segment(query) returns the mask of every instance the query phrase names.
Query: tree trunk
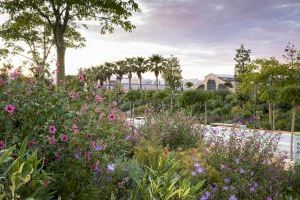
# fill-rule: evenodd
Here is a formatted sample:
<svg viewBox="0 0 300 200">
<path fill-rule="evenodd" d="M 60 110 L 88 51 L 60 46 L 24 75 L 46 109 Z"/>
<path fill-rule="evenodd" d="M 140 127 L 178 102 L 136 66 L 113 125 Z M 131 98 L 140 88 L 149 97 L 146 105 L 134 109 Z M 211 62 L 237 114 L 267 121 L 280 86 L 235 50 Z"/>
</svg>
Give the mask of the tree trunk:
<svg viewBox="0 0 300 200">
<path fill-rule="evenodd" d="M 65 52 L 66 50 L 64 38 L 64 29 L 63 25 L 58 23 L 53 30 L 55 41 L 54 41 L 56 46 L 57 54 L 57 85 L 64 85 L 65 75 Z"/>
<path fill-rule="evenodd" d="M 294 132 L 295 125 L 296 115 L 296 107 L 297 106 L 293 105 L 292 112 L 292 118 L 291 133 L 291 141 L 290 148 L 291 160 L 293 160 L 293 148 Z"/>
<path fill-rule="evenodd" d="M 207 114 L 207 103 L 203 104 L 205 105 L 205 124 L 207 125 L 208 120 L 207 117 L 208 119 Z"/>
<path fill-rule="evenodd" d="M 129 82 L 129 90 L 133 89 L 132 88 L 132 86 L 131 82 L 132 76 L 131 71 L 128 76 Z"/>
<path fill-rule="evenodd" d="M 271 128 L 272 126 L 272 106 L 270 101 L 268 101 L 268 106 L 269 110 L 268 108 L 269 118 L 269 124 Z"/>
<path fill-rule="evenodd" d="M 66 48 L 64 47 L 58 47 L 57 45 L 57 85 L 64 85 L 65 75 L 65 52 Z"/>
<path fill-rule="evenodd" d="M 131 100 L 130 102 L 130 118 L 134 117 L 133 116 L 132 102 Z"/>
<path fill-rule="evenodd" d="M 108 88 L 110 91 L 111 87 L 111 77 L 110 76 L 106 79 L 108 79 Z"/>
<path fill-rule="evenodd" d="M 156 90 L 158 90 L 158 74 L 154 75 L 156 76 Z"/>
<path fill-rule="evenodd" d="M 275 120 L 276 108 L 276 104 L 274 101 L 273 105 L 272 118 L 272 130 L 274 131 L 276 129 L 275 124 Z"/>
<path fill-rule="evenodd" d="M 142 76 L 140 75 L 138 75 L 139 79 L 139 88 L 142 92 Z"/>
<path fill-rule="evenodd" d="M 172 89 L 171 94 L 171 113 L 173 113 L 174 107 L 174 92 Z"/>
</svg>

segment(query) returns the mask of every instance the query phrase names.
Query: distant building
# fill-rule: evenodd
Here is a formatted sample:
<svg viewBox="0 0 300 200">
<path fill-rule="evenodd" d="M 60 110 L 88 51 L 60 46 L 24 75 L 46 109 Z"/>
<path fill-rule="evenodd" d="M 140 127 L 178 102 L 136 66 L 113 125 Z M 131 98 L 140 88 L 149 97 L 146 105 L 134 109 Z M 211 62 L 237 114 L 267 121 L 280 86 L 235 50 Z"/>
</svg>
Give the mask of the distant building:
<svg viewBox="0 0 300 200">
<path fill-rule="evenodd" d="M 233 93 L 237 92 L 236 91 L 236 82 L 233 75 L 228 75 L 214 74 L 210 73 L 212 74 L 207 75 L 204 80 L 201 81 L 194 85 L 193 89 L 201 89 L 209 91 L 222 91 L 227 90 Z"/>
</svg>

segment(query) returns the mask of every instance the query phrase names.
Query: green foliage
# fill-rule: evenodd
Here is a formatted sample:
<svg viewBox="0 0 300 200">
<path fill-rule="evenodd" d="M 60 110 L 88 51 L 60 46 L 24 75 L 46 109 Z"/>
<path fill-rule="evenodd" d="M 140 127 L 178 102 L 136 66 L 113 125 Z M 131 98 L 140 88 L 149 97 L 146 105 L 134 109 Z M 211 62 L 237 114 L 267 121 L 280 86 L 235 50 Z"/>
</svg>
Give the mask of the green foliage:
<svg viewBox="0 0 300 200">
<path fill-rule="evenodd" d="M 205 182 L 205 179 L 195 184 L 193 181 L 191 176 L 184 176 L 179 173 L 180 165 L 175 156 L 172 152 L 171 154 L 162 155 L 158 157 L 158 162 L 154 165 L 146 166 L 143 178 L 141 180 L 137 180 L 137 187 L 133 192 L 132 199 L 159 199 L 163 200 L 180 199 L 197 199 Z"/>
<path fill-rule="evenodd" d="M 8 149 L 0 151 L 0 155 L 1 183 L 0 182 L 1 194 L 0 199 L 14 199 L 12 200 L 21 199 L 52 199 L 53 194 L 49 192 L 45 184 L 50 181 L 50 177 L 41 169 L 42 165 L 42 160 L 39 160 L 37 156 L 37 152 L 29 153 L 30 152 L 26 149 L 28 144 L 28 140 L 26 137 L 17 153 L 15 158 L 13 154 L 16 148 L 12 147 Z"/>
</svg>

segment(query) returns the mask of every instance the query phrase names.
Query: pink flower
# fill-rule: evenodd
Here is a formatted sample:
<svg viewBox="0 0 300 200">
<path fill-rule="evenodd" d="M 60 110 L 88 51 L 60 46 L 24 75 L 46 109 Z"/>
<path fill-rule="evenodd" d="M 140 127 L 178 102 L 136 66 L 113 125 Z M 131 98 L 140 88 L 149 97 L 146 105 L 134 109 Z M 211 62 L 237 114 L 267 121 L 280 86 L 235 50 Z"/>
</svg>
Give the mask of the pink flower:
<svg viewBox="0 0 300 200">
<path fill-rule="evenodd" d="M 57 129 L 54 125 L 50 125 L 49 128 L 49 133 L 51 134 L 55 134 L 57 130 Z"/>
<path fill-rule="evenodd" d="M 85 81 L 85 73 L 81 70 L 80 69 L 78 77 L 80 82 L 80 83 L 84 83 Z"/>
<path fill-rule="evenodd" d="M 5 146 L 5 142 L 2 140 L 0 140 L 0 149 L 3 149 Z"/>
<path fill-rule="evenodd" d="M 104 97 L 101 96 L 97 94 L 96 96 L 95 94 L 95 98 L 94 96 L 96 103 L 100 103 L 103 102 L 104 98 Z"/>
<path fill-rule="evenodd" d="M 79 97 L 79 93 L 74 91 L 71 91 L 69 94 L 69 98 L 73 100 L 77 99 Z"/>
<path fill-rule="evenodd" d="M 100 162 L 98 159 L 94 165 L 93 164 L 92 170 L 95 172 L 99 172 L 100 171 L 99 164 L 100 166 Z"/>
<path fill-rule="evenodd" d="M 48 139 L 50 145 L 55 145 L 57 141 L 55 137 L 53 136 L 49 138 Z"/>
<path fill-rule="evenodd" d="M 4 85 L 5 83 L 5 81 L 0 78 L 0 86 Z"/>
<path fill-rule="evenodd" d="M 108 120 L 111 121 L 115 121 L 116 119 L 116 115 L 113 113 L 115 112 L 111 112 L 108 116 Z"/>
<path fill-rule="evenodd" d="M 73 124 L 71 128 L 71 130 L 75 133 L 79 133 L 80 130 L 79 129 L 77 125 L 75 124 Z"/>
<path fill-rule="evenodd" d="M 6 112 L 11 113 L 13 113 L 15 111 L 16 107 L 14 105 L 10 104 L 8 105 L 6 105 L 5 108 Z"/>
<path fill-rule="evenodd" d="M 64 143 L 68 142 L 69 138 L 68 135 L 64 134 L 61 134 L 60 138 L 62 142 L 66 142 Z"/>
<path fill-rule="evenodd" d="M 30 141 L 29 141 L 28 145 L 31 149 L 36 143 L 36 141 L 32 140 Z"/>
<path fill-rule="evenodd" d="M 14 71 L 9 74 L 10 78 L 10 79 L 15 80 L 19 77 L 20 77 L 21 73 L 20 69 L 15 69 Z"/>
</svg>

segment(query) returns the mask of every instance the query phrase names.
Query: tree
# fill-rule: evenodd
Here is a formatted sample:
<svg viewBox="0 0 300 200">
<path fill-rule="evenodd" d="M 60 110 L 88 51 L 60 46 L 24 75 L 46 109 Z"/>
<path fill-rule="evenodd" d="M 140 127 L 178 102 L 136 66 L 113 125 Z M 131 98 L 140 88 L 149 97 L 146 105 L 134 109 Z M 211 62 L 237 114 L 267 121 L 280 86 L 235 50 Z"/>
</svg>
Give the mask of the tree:
<svg viewBox="0 0 300 200">
<path fill-rule="evenodd" d="M 146 58 L 142 57 L 137 57 L 135 58 L 134 59 L 134 63 L 135 63 L 134 67 L 134 71 L 136 72 L 139 79 L 139 89 L 142 90 L 142 74 L 146 72 L 148 69 L 148 60 L 147 62 Z"/>
<path fill-rule="evenodd" d="M 132 58 L 126 58 L 127 65 L 127 69 L 129 84 L 129 90 L 133 89 L 132 88 L 132 80 L 131 82 L 132 78 L 132 74 L 134 70 L 134 59 Z"/>
<path fill-rule="evenodd" d="M 189 88 L 193 87 L 194 84 L 191 82 L 186 82 L 185 84 L 188 89 L 191 89 Z"/>
<path fill-rule="evenodd" d="M 104 69 L 106 74 L 108 86 L 109 91 L 111 88 L 111 76 L 113 75 L 115 67 L 115 64 L 113 63 L 105 62 L 103 66 L 104 66 Z"/>
<path fill-rule="evenodd" d="M 300 51 L 299 51 L 295 48 L 294 44 L 288 43 L 288 44 L 284 50 L 285 54 L 283 56 L 286 60 L 288 62 L 289 68 L 293 69 L 294 68 L 296 63 L 300 60 Z"/>
<path fill-rule="evenodd" d="M 123 77 L 127 72 L 127 62 L 123 60 L 115 62 L 114 68 L 114 72 L 117 76 L 117 80 L 118 78 L 120 85 Z"/>
<path fill-rule="evenodd" d="M 155 54 L 153 55 L 149 58 L 149 60 L 151 65 L 150 68 L 151 71 L 154 72 L 156 79 L 156 89 L 158 89 L 158 77 L 159 75 L 163 70 L 165 62 L 165 60 L 161 55 Z"/>
<path fill-rule="evenodd" d="M 3 24 L 0 29 L 0 35 L 5 41 L 5 43 L 11 54 L 16 54 L 21 56 L 33 62 L 34 65 L 44 67 L 46 66 L 49 55 L 54 44 L 54 39 L 52 35 L 51 28 L 44 19 L 38 17 L 30 13 L 25 13 L 22 15 L 20 15 L 10 20 Z"/>
<path fill-rule="evenodd" d="M 131 90 L 127 92 L 124 96 L 124 98 L 125 100 L 130 102 L 130 115 L 132 119 L 133 115 L 134 102 L 142 98 L 142 93 L 138 90 Z"/>
<path fill-rule="evenodd" d="M 112 32 L 114 31 L 114 25 L 119 26 L 126 31 L 131 31 L 136 27 L 127 19 L 139 10 L 138 4 L 133 0 L 104 0 L 100 1 L 92 0 L 30 0 L 23 1 L 9 0 L 2 0 L 0 3 L 0 12 L 9 14 L 9 19 L 6 23 L 16 20 L 28 13 L 32 19 L 46 20 L 48 26 L 51 27 L 52 34 L 57 52 L 57 80 L 58 84 L 62 84 L 64 82 L 65 68 L 65 56 L 66 48 L 77 46 L 76 42 L 82 43 L 84 39 L 81 34 L 77 29 L 79 26 L 77 22 L 80 21 L 88 21 L 92 20 L 100 22 L 101 28 L 101 33 Z M 86 27 L 88 25 L 82 24 Z"/>
<path fill-rule="evenodd" d="M 251 50 L 249 49 L 245 49 L 243 43 L 239 49 L 236 49 L 236 54 L 234 60 L 236 61 L 235 70 L 235 77 L 238 81 L 240 75 L 247 72 L 246 64 L 250 63 L 251 59 L 250 58 Z"/>
<path fill-rule="evenodd" d="M 176 57 L 171 56 L 171 57 L 166 60 L 165 66 L 162 72 L 162 76 L 164 79 L 166 83 L 166 85 L 168 85 L 171 90 L 171 109 L 173 112 L 174 104 L 174 90 L 181 85 L 182 76 L 181 74 L 182 72 L 179 61 Z"/>
</svg>

